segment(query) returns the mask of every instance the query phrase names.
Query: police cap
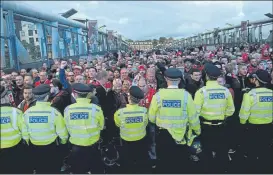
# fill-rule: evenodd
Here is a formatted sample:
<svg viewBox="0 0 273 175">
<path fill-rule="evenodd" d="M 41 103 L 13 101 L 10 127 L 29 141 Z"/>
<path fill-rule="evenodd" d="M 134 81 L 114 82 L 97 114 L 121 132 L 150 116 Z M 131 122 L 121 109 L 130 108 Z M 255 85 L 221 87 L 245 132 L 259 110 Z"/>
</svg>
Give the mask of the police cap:
<svg viewBox="0 0 273 175">
<path fill-rule="evenodd" d="M 164 76 L 170 79 L 175 79 L 173 80 L 178 79 L 182 77 L 182 74 L 180 70 L 175 68 L 170 68 L 168 69 L 164 72 Z"/>
<path fill-rule="evenodd" d="M 206 73 L 208 76 L 216 78 L 220 76 L 221 74 L 221 73 L 220 69 L 216 66 L 210 63 L 206 63 L 204 66 L 204 69 Z"/>
<path fill-rule="evenodd" d="M 266 70 L 258 69 L 258 70 L 250 75 L 251 77 L 255 78 L 260 82 L 266 84 L 270 82 L 271 81 L 271 77 L 270 75 Z"/>
<path fill-rule="evenodd" d="M 42 84 L 38 86 L 33 89 L 32 91 L 34 95 L 42 95 L 48 93 L 49 93 L 51 88 L 50 89 L 50 85 L 46 84 Z"/>
<path fill-rule="evenodd" d="M 133 97 L 137 99 L 143 99 L 144 98 L 144 94 L 142 90 L 137 86 L 131 86 L 129 90 L 130 95 Z"/>
<path fill-rule="evenodd" d="M 82 94 L 86 94 L 90 92 L 92 92 L 92 90 L 88 85 L 80 83 L 75 83 L 73 84 L 72 85 L 72 89 L 77 93 Z"/>
</svg>

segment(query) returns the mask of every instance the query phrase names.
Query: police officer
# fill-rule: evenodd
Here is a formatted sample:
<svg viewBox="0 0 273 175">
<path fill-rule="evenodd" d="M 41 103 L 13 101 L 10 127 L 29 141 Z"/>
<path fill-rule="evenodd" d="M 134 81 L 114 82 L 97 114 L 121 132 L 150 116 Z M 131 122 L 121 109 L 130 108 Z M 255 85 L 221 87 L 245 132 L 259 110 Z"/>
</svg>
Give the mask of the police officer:
<svg viewBox="0 0 273 175">
<path fill-rule="evenodd" d="M 148 123 L 147 109 L 138 105 L 140 100 L 144 98 L 144 93 L 140 88 L 136 86 L 132 86 L 129 90 L 129 94 L 130 94 L 128 98 L 129 102 L 125 108 L 120 109 L 114 113 L 114 119 L 116 126 L 120 128 L 120 135 L 122 142 L 122 156 L 121 154 L 122 162 L 122 166 L 124 169 L 125 173 L 146 173 L 145 167 L 147 167 L 148 153 L 148 147 L 146 133 L 146 127 Z"/>
<path fill-rule="evenodd" d="M 30 138 L 30 148 L 31 160 L 33 161 L 28 164 L 32 167 L 31 168 L 35 169 L 37 173 L 58 173 L 61 163 L 58 157 L 58 151 L 57 146 L 59 143 L 64 144 L 66 143 L 68 138 L 68 134 L 63 117 L 60 112 L 56 109 L 50 106 L 50 102 L 47 102 L 50 94 L 50 86 L 46 84 L 42 84 L 33 89 L 33 93 L 37 101 L 35 106 L 29 108 L 23 115 L 24 121 L 27 127 L 27 133 Z"/>
<path fill-rule="evenodd" d="M 232 116 L 235 110 L 232 97 L 229 90 L 222 86 L 217 83 L 217 79 L 221 74 L 220 69 L 214 65 L 210 63 L 206 63 L 204 67 L 205 72 L 207 81 L 206 86 L 198 90 L 195 95 L 194 103 L 196 104 L 197 114 L 200 117 L 202 133 L 201 138 L 202 147 L 203 147 L 204 158 L 208 158 L 209 159 L 203 162 L 211 164 L 206 166 L 209 171 L 222 173 L 226 170 L 224 166 L 226 166 L 228 162 L 228 158 L 227 154 L 228 150 L 227 145 L 225 141 L 225 121 L 226 117 Z M 212 159 L 212 152 L 216 153 L 216 159 Z"/>
<path fill-rule="evenodd" d="M 272 169 L 270 170 L 272 167 L 272 147 L 273 129 L 272 125 L 273 117 L 273 91 L 265 87 L 271 80 L 270 74 L 265 70 L 258 70 L 250 75 L 250 80 L 256 87 L 244 95 L 243 99 L 242 106 L 239 113 L 240 123 L 247 126 L 247 132 L 245 136 L 246 140 L 246 148 L 248 156 L 247 158 L 248 164 L 247 162 L 249 173 L 266 173 L 272 173 Z"/>
<path fill-rule="evenodd" d="M 18 109 L 13 107 L 10 105 L 5 104 L 5 100 L 3 100 L 4 96 L 1 96 L 1 105 L 0 109 L 1 113 L 0 118 L 0 125 L 1 137 L 0 146 L 1 150 L 0 155 L 0 166 L 1 164 L 0 172 L 1 174 L 18 173 L 23 173 L 22 159 L 20 159 L 24 156 L 20 156 L 23 152 L 22 147 L 20 143 L 22 140 L 22 138 L 27 140 L 28 139 L 28 135 L 26 135 L 26 132 L 23 132 L 24 135 L 22 135 L 22 131 L 27 129 L 23 121 L 22 115 L 23 115 L 22 111 L 18 110 Z M 0 86 L 0 94 L 5 91 L 5 87 L 4 86 Z"/>
<path fill-rule="evenodd" d="M 72 84 L 76 101 L 77 102 L 66 107 L 64 114 L 65 122 L 69 132 L 70 136 L 69 141 L 72 147 L 72 151 L 69 160 L 73 173 L 88 173 L 91 169 L 91 173 L 103 173 L 102 164 L 100 157 L 100 153 L 98 149 L 98 142 L 100 138 L 100 133 L 104 126 L 104 118 L 103 113 L 100 107 L 95 104 L 90 103 L 90 99 L 86 98 L 91 91 L 90 87 L 84 84 L 78 83 Z"/>
<path fill-rule="evenodd" d="M 168 88 L 166 89 L 160 89 L 153 97 L 149 110 L 148 114 L 150 122 L 156 124 L 157 127 L 156 132 L 156 139 L 157 155 L 160 160 L 157 165 L 159 172 L 157 173 L 182 173 L 186 172 L 188 160 L 188 148 L 186 144 L 191 145 L 193 138 L 193 134 L 200 135 L 200 122 L 198 117 L 196 114 L 196 110 L 191 96 L 188 92 L 183 89 L 178 89 L 178 85 L 181 79 L 181 73 L 178 69 L 172 68 L 168 68 L 164 73 L 165 78 L 167 82 Z"/>
</svg>

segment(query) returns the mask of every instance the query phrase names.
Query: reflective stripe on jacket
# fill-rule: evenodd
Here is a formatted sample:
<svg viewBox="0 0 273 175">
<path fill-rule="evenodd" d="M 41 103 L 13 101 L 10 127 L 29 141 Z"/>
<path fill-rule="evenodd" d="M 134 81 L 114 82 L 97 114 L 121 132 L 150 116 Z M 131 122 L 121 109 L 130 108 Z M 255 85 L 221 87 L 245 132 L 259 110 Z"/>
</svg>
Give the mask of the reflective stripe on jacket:
<svg viewBox="0 0 273 175">
<path fill-rule="evenodd" d="M 194 102 L 196 106 L 197 114 L 198 116 L 202 116 L 204 119 L 209 120 L 223 120 L 227 117 L 228 117 L 234 114 L 235 109 L 232 96 L 229 90 L 226 88 L 220 85 L 215 81 L 208 81 L 205 87 L 204 87 L 200 89 L 196 92 Z"/>
<path fill-rule="evenodd" d="M 136 141 L 140 140 L 146 136 L 146 129 L 148 122 L 147 109 L 144 107 L 138 106 L 138 104 L 128 104 L 127 103 L 126 108 L 119 109 L 114 115 L 115 124 L 120 128 L 120 135 L 123 140 L 130 141 Z"/>
<path fill-rule="evenodd" d="M 60 137 L 61 141 L 62 144 L 66 143 L 68 138 L 68 134 L 67 130 L 65 126 L 64 120 L 60 112 L 55 109 L 56 108 L 51 107 L 49 102 L 39 102 L 37 101 L 35 106 L 32 107 L 25 111 L 24 115 L 23 115 L 25 123 L 27 127 L 27 131 L 29 135 L 31 143 L 35 145 L 48 145 L 54 142 L 58 136 Z"/>
<path fill-rule="evenodd" d="M 255 88 L 248 92 L 248 93 L 244 94 L 243 100 L 239 115 L 241 124 L 245 124 L 247 121 L 252 124 L 267 124 L 272 123 L 273 117 L 273 91 L 269 89 L 263 88 Z"/>
<path fill-rule="evenodd" d="M 16 145 L 20 142 L 22 138 L 22 134 L 21 132 L 24 131 L 23 133 L 26 133 L 26 127 L 24 124 L 22 116 L 23 114 L 21 111 L 13 107 L 6 106 L 2 106 L 1 108 L 0 106 L 1 114 L 0 118 L 1 120 L 0 126 L 1 136 L 0 140 L 1 144 L 0 148 L 8 148 L 12 147 Z M 23 135 L 24 140 L 25 139 L 28 139 L 27 135 Z"/>
<path fill-rule="evenodd" d="M 196 114 L 196 110 L 191 96 L 188 92 L 183 89 L 160 89 L 154 96 L 151 103 L 148 114 L 149 114 L 149 120 L 154 123 L 159 127 L 167 130 L 172 135 L 173 139 L 181 144 L 191 144 L 193 139 L 192 132 L 193 130 L 197 136 L 201 133 L 200 127 L 200 123 L 199 118 Z M 185 136 L 186 133 L 186 138 Z"/>
<path fill-rule="evenodd" d="M 100 136 L 100 132 L 104 127 L 104 117 L 102 111 L 100 107 L 94 104 L 90 104 L 90 99 L 84 98 L 79 98 L 75 100 L 77 101 L 77 102 L 66 107 L 64 114 L 64 117 L 67 128 L 70 135 L 70 137 L 69 141 L 73 144 L 81 146 L 89 146 L 95 143 L 99 140 Z"/>
</svg>

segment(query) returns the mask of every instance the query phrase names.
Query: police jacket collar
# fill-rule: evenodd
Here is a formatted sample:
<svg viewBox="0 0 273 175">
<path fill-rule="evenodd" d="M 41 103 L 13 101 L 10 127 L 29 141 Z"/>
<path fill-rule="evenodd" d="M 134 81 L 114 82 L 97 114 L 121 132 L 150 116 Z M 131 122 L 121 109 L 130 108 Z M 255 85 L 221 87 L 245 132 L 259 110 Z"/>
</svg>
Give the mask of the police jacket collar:
<svg viewBox="0 0 273 175">
<path fill-rule="evenodd" d="M 126 104 L 126 107 L 134 107 L 138 106 L 138 104 Z"/>
<path fill-rule="evenodd" d="M 44 105 L 49 106 L 51 105 L 50 102 L 45 102 L 37 101 L 35 106 L 46 106 Z"/>
<path fill-rule="evenodd" d="M 77 98 L 76 101 L 78 103 L 85 103 L 89 104 L 90 103 L 90 99 L 84 98 Z"/>
<path fill-rule="evenodd" d="M 208 82 L 207 80 L 206 86 L 210 86 L 219 85 L 217 81 L 213 81 L 209 80 Z"/>
<path fill-rule="evenodd" d="M 166 88 L 170 89 L 178 89 L 178 86 L 174 85 L 171 85 Z"/>
</svg>

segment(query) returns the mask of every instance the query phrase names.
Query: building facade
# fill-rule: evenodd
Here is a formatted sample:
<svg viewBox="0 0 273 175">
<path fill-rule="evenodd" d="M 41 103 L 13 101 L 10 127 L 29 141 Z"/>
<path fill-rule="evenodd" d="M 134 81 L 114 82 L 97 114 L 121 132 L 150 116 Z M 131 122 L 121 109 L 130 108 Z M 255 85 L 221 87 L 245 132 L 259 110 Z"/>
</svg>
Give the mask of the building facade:
<svg viewBox="0 0 273 175">
<path fill-rule="evenodd" d="M 153 44 L 152 42 L 140 41 L 136 41 L 134 42 L 129 42 L 130 47 L 134 50 L 149 50 L 153 49 Z"/>
<path fill-rule="evenodd" d="M 20 40 L 23 42 L 24 41 L 28 43 L 29 44 L 36 45 L 34 46 L 39 46 L 39 40 L 37 31 L 36 26 L 35 24 L 27 22 L 22 22 L 21 25 L 22 27 L 20 32 L 19 30 L 20 34 Z"/>
</svg>

